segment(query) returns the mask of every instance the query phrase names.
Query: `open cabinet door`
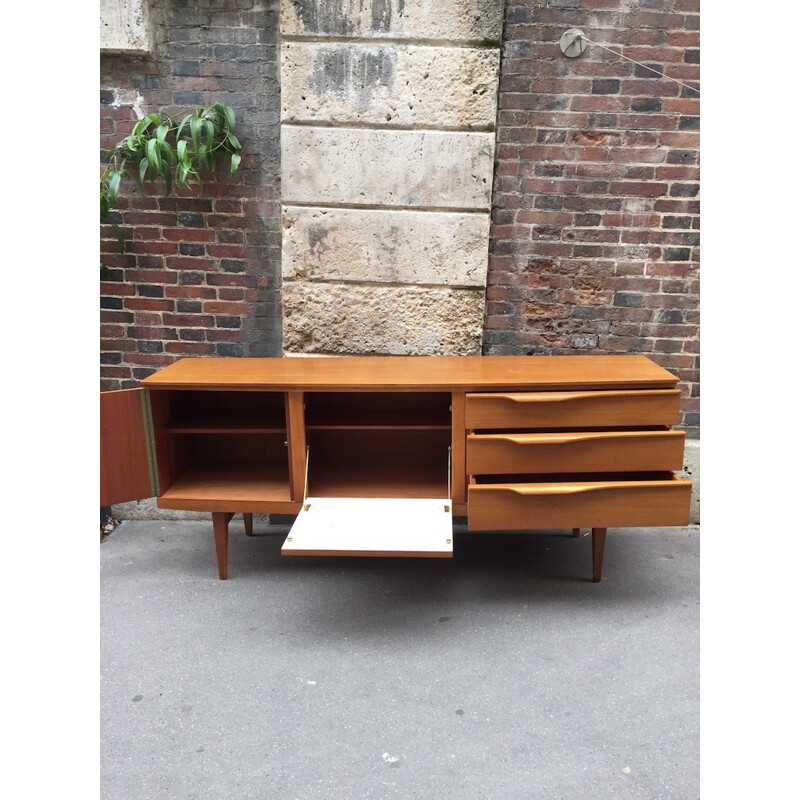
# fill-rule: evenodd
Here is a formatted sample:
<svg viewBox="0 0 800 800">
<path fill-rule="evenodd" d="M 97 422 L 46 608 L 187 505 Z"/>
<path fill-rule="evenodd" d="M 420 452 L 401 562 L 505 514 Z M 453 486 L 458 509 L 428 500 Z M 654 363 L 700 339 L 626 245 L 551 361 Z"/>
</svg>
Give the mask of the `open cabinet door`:
<svg viewBox="0 0 800 800">
<path fill-rule="evenodd" d="M 145 389 L 132 389 L 100 393 L 100 506 L 108 506 L 123 502 L 147 498 L 157 494 L 147 443 L 145 420 L 148 412 L 146 407 L 147 395 Z"/>
</svg>

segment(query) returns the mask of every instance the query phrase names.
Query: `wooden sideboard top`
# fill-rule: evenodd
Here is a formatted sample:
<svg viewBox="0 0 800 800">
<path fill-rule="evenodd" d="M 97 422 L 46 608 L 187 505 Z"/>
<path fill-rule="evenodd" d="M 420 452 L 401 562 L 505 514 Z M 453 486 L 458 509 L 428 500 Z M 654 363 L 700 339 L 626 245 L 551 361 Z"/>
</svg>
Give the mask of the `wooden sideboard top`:
<svg viewBox="0 0 800 800">
<path fill-rule="evenodd" d="M 679 379 L 643 355 L 582 355 L 536 356 L 371 356 L 256 358 L 183 358 L 141 381 L 145 387 L 151 389 L 180 389 L 308 391 L 387 390 L 465 391 L 671 388 Z"/>
</svg>

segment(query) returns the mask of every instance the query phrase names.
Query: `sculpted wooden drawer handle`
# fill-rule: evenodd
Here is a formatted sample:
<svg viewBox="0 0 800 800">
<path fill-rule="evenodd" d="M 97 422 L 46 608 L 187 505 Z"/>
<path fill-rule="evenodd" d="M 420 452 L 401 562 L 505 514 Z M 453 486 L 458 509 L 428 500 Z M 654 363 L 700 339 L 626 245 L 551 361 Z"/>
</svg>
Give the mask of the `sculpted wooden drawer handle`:
<svg viewBox="0 0 800 800">
<path fill-rule="evenodd" d="M 679 485 L 679 481 L 648 481 L 646 482 L 626 482 L 576 486 L 566 485 L 520 486 L 504 486 L 492 487 L 492 490 L 506 491 L 525 496 L 565 494 L 575 494 L 588 492 L 648 487 L 654 488 Z"/>
<path fill-rule="evenodd" d="M 555 435 L 541 434 L 523 436 L 507 435 L 498 441 L 508 441 L 514 444 L 522 446 L 539 445 L 566 444 L 581 441 L 587 441 L 596 440 L 600 438 L 596 436 L 587 436 L 580 434 L 561 434 Z"/>
<path fill-rule="evenodd" d="M 506 399 L 519 404 L 533 403 L 542 403 L 565 402 L 584 399 L 589 400 L 602 399 L 616 397 L 647 397 L 664 394 L 674 394 L 674 390 L 654 391 L 649 392 L 627 391 L 581 392 L 536 393 L 514 394 L 502 394 L 499 399 Z"/>
</svg>

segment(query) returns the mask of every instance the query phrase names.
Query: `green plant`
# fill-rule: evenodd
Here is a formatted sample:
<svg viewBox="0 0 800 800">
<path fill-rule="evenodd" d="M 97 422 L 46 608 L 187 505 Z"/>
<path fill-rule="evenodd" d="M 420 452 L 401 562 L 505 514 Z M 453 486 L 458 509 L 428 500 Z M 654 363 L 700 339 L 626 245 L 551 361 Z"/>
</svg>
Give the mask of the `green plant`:
<svg viewBox="0 0 800 800">
<path fill-rule="evenodd" d="M 167 196 L 176 187 L 188 188 L 193 180 L 198 188 L 202 185 L 201 172 L 212 173 L 229 157 L 231 175 L 235 174 L 241 161 L 241 145 L 235 134 L 235 115 L 233 109 L 222 103 L 216 103 L 185 116 L 179 124 L 171 116 L 152 113 L 139 120 L 128 137 L 109 153 L 110 164 L 101 177 L 100 188 L 100 221 L 111 224 L 120 247 L 120 252 L 125 252 L 124 238 L 118 225 L 111 220 L 111 206 L 118 202 L 120 188 L 123 178 L 135 179 L 143 190 L 145 183 L 163 180 Z"/>
</svg>

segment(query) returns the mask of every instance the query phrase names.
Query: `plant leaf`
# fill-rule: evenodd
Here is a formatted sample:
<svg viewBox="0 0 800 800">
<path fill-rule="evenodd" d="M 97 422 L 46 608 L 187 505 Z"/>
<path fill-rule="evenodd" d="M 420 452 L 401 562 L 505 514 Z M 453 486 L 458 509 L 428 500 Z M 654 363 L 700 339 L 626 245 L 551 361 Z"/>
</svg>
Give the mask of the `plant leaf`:
<svg viewBox="0 0 800 800">
<path fill-rule="evenodd" d="M 177 155 L 178 161 L 182 164 L 186 163 L 188 159 L 187 148 L 187 144 L 186 140 L 179 139 L 177 143 Z"/>
<path fill-rule="evenodd" d="M 117 171 L 111 171 L 107 180 L 107 184 L 110 198 L 114 203 L 118 202 L 119 189 L 122 175 Z"/>
<path fill-rule="evenodd" d="M 161 156 L 157 139 L 150 139 L 147 143 L 147 157 L 150 165 L 155 173 L 161 173 Z"/>
<path fill-rule="evenodd" d="M 237 154 L 231 154 L 231 175 L 235 174 L 238 168 L 241 161 L 241 155 Z"/>
<path fill-rule="evenodd" d="M 120 248 L 120 251 L 123 255 L 125 252 L 125 243 L 124 238 L 122 232 L 120 228 L 116 223 L 112 223 L 112 228 L 115 234 L 118 243 Z"/>
<path fill-rule="evenodd" d="M 178 160 L 175 152 L 169 143 L 165 141 L 159 142 L 159 146 L 162 156 L 162 160 L 165 160 L 169 164 L 174 164 Z"/>
<path fill-rule="evenodd" d="M 200 133 L 203 123 L 197 116 L 193 116 L 190 121 L 190 132 L 194 150 L 196 154 L 200 146 L 200 138 L 199 140 Z"/>
<path fill-rule="evenodd" d="M 233 109 L 225 104 L 220 103 L 218 104 L 221 108 L 229 129 L 232 133 L 235 126 L 235 113 Z"/>
<path fill-rule="evenodd" d="M 180 140 L 184 128 L 187 122 L 192 118 L 191 114 L 186 115 L 178 127 L 176 133 L 176 139 Z"/>
<path fill-rule="evenodd" d="M 101 193 L 100 198 L 100 214 L 102 220 L 108 219 L 109 215 L 109 199 L 107 195 Z"/>
<path fill-rule="evenodd" d="M 204 122 L 207 138 L 206 144 L 210 147 L 208 148 L 213 147 L 214 141 L 216 134 L 214 123 L 210 120 L 206 120 Z"/>
<path fill-rule="evenodd" d="M 166 124 L 162 124 L 155 130 L 155 136 L 158 141 L 164 142 L 167 134 L 169 130 L 169 126 Z"/>
<path fill-rule="evenodd" d="M 144 183 L 147 175 L 149 164 L 148 158 L 145 156 L 140 160 L 139 167 L 139 180 L 140 184 Z"/>
<path fill-rule="evenodd" d="M 231 133 L 227 133 L 227 139 L 235 149 L 239 150 L 241 149 L 241 145 L 237 137 L 236 137 Z"/>
<path fill-rule="evenodd" d="M 176 174 L 176 182 L 178 186 L 183 187 L 187 186 L 187 179 L 189 171 L 189 168 L 186 163 L 181 162 L 178 166 Z"/>
</svg>

